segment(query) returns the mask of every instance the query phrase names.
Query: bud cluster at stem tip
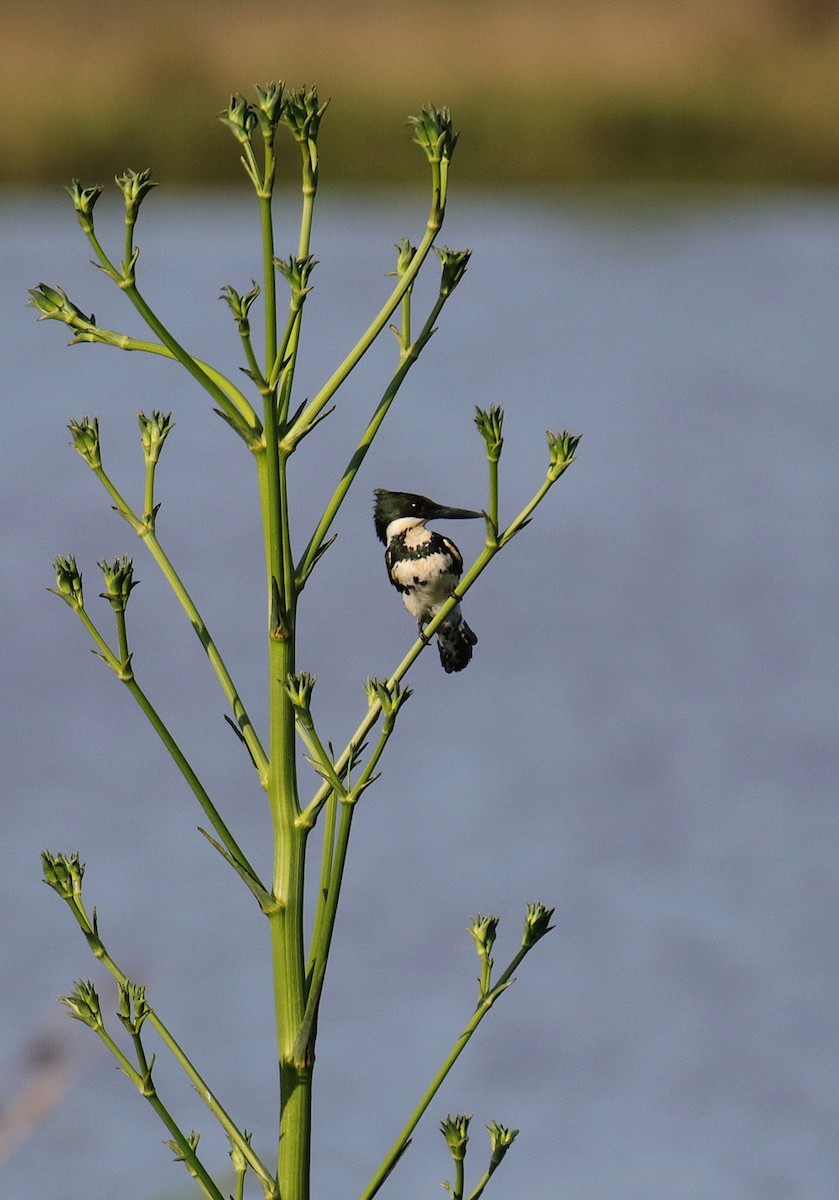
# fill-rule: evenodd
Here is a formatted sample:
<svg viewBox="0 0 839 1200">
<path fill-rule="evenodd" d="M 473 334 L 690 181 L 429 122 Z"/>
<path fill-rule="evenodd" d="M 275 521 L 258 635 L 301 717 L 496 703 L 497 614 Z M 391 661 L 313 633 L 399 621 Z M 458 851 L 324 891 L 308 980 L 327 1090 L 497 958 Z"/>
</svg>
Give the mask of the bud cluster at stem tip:
<svg viewBox="0 0 839 1200">
<path fill-rule="evenodd" d="M 459 136 L 454 130 L 449 107 L 438 109 L 431 104 L 423 108 L 419 117 L 409 117 L 409 123 L 413 128 L 413 140 L 423 148 L 430 162 L 438 162 L 451 159 Z"/>
<path fill-rule="evenodd" d="M 67 1008 L 71 1016 L 81 1021 L 93 1029 L 103 1029 L 103 1022 L 99 998 L 94 986 L 90 981 L 75 981 L 73 992 L 69 996 L 59 997 L 59 1002 Z"/>
<path fill-rule="evenodd" d="M 71 607 L 77 610 L 84 609 L 84 603 L 81 573 L 78 569 L 74 556 L 57 556 L 53 563 L 56 574 L 56 587 L 49 590 L 61 598 Z"/>
<path fill-rule="evenodd" d="M 493 1121 L 485 1126 L 490 1137 L 491 1149 L 491 1171 L 495 1168 L 501 1161 L 519 1133 L 519 1129 L 509 1129 Z"/>
<path fill-rule="evenodd" d="M 555 482 L 574 459 L 574 454 L 582 435 L 572 435 L 567 429 L 557 434 L 547 431 L 546 436 L 549 448 L 550 462 L 548 477 Z"/>
<path fill-rule="evenodd" d="M 440 287 L 440 296 L 449 296 L 461 280 L 466 271 L 468 262 L 471 256 L 471 250 L 455 251 L 446 246 L 441 248 L 435 245 L 434 249 L 442 265 L 442 271 Z"/>
<path fill-rule="evenodd" d="M 80 224 L 86 234 L 91 233 L 94 227 L 93 216 L 93 209 L 103 190 L 101 184 L 88 187 L 84 187 L 78 179 L 73 179 L 72 183 L 65 188 L 70 196 Z"/>
<path fill-rule="evenodd" d="M 487 410 L 476 408 L 475 423 L 486 444 L 489 462 L 497 463 L 500 459 L 503 443 L 502 431 L 504 415 L 504 410 L 500 406 L 494 405 Z"/>
<path fill-rule="evenodd" d="M 45 850 L 41 855 L 43 879 L 62 899 L 67 900 L 81 896 L 82 883 L 85 867 L 80 861 L 78 852 L 71 855 L 55 855 Z"/>
<path fill-rule="evenodd" d="M 522 940 L 522 946 L 526 949 L 530 948 L 548 932 L 554 927 L 549 924 L 554 912 L 554 908 L 547 908 L 543 903 L 528 903 L 526 913 L 524 934 Z"/>
<path fill-rule="evenodd" d="M 99 595 L 108 600 L 115 611 L 120 612 L 124 611 L 131 592 L 138 582 L 133 579 L 133 560 L 126 554 L 111 561 L 103 560 L 98 564 L 102 572 L 106 590 Z"/>
<path fill-rule="evenodd" d="M 157 463 L 165 440 L 175 423 L 171 419 L 172 414 L 154 410 L 149 416 L 141 411 L 138 414 L 138 421 L 141 433 L 142 444 L 146 463 L 150 465 Z"/>
<path fill-rule="evenodd" d="M 461 1161 L 465 1158 L 466 1150 L 469 1138 L 468 1131 L 471 1119 L 470 1115 L 459 1114 L 453 1117 L 449 1115 L 442 1121 L 440 1127 L 455 1161 Z"/>
<path fill-rule="evenodd" d="M 72 444 L 86 462 L 92 469 L 97 470 L 101 467 L 101 461 L 99 427 L 99 418 L 95 417 L 91 419 L 84 415 L 79 421 L 71 420 L 68 425 L 72 438 Z"/>
<path fill-rule="evenodd" d="M 140 172 L 128 168 L 123 175 L 114 177 L 123 194 L 127 221 L 132 223 L 136 218 L 140 205 L 145 197 L 158 184 L 151 179 L 151 169 L 146 169 Z"/>
</svg>

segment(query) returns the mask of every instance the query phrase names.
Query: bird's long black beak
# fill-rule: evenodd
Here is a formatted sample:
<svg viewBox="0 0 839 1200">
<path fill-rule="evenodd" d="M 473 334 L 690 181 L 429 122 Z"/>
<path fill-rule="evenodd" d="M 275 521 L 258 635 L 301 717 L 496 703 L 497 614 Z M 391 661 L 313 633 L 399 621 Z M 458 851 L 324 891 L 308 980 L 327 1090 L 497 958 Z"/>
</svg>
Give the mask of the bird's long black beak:
<svg viewBox="0 0 839 1200">
<path fill-rule="evenodd" d="M 479 518 L 483 519 L 485 515 L 483 512 L 439 505 L 436 505 L 433 514 L 428 520 L 449 519 L 468 519 Z"/>
</svg>

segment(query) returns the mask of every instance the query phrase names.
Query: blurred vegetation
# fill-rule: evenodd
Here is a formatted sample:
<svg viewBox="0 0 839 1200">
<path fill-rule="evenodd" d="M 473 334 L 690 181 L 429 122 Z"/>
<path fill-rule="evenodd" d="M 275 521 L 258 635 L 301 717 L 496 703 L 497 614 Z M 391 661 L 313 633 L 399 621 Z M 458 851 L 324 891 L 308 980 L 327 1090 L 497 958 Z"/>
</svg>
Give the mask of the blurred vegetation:
<svg viewBox="0 0 839 1200">
<path fill-rule="evenodd" d="M 839 181 L 839 0 L 580 0 L 307 0 L 306 5 L 278 0 L 146 0 L 142 2 L 43 0 L 33 5 L 0 0 L 3 47 L 0 183 L 106 180 L 126 167 L 152 167 L 159 181 L 224 183 L 238 176 L 239 166 L 223 127 L 214 119 L 231 94 L 274 79 L 317 84 L 321 95 L 334 97 L 320 140 L 325 179 L 359 184 L 398 183 L 415 176 L 417 163 L 404 121 L 426 101 L 450 105 L 462 137 L 457 180 L 477 184 L 529 184 L 610 180 L 833 184 Z"/>
</svg>

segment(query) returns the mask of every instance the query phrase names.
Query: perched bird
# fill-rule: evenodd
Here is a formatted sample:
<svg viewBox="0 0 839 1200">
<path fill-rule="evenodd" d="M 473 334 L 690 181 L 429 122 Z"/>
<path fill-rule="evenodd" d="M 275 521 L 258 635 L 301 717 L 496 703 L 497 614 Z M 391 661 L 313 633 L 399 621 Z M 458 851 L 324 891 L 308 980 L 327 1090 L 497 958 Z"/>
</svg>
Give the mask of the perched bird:
<svg viewBox="0 0 839 1200">
<path fill-rule="evenodd" d="M 406 608 L 417 622 L 420 637 L 425 640 L 424 625 L 433 619 L 445 602 L 451 597 L 463 570 L 463 560 L 458 548 L 447 537 L 426 528 L 427 522 L 438 519 L 463 519 L 485 517 L 482 512 L 442 506 L 421 495 L 376 489 L 374 517 L 377 536 L 386 546 L 385 560 L 390 581 L 401 594 Z M 458 603 L 436 632 L 442 666 L 447 673 L 459 672 L 469 664 L 477 637 L 466 623 Z"/>
</svg>

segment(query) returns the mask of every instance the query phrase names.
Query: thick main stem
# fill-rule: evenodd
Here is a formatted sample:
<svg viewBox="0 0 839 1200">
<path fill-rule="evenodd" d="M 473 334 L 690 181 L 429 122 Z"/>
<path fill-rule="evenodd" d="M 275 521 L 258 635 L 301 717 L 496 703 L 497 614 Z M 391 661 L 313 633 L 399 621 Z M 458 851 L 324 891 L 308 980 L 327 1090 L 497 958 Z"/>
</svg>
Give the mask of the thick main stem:
<svg viewBox="0 0 839 1200">
<path fill-rule="evenodd" d="M 303 935 L 304 874 L 307 831 L 298 825 L 299 806 L 297 791 L 294 711 L 284 685 L 294 671 L 296 603 L 285 497 L 285 460 L 277 454 L 275 401 L 273 396 L 266 399 L 266 451 L 258 460 L 265 539 L 268 597 L 269 725 L 268 797 L 271 811 L 274 857 L 272 888 L 275 903 L 269 915 L 271 936 L 280 1095 L 278 1181 L 282 1200 L 309 1200 L 312 1059 L 295 1056 L 295 1043 L 305 1010 L 305 959 Z"/>
</svg>

